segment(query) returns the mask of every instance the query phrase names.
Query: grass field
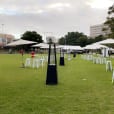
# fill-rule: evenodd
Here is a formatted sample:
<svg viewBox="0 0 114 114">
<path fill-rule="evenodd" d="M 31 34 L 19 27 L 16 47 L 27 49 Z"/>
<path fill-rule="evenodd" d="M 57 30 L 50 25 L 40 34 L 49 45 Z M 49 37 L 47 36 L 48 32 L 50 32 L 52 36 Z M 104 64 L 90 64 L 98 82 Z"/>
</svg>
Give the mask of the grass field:
<svg viewBox="0 0 114 114">
<path fill-rule="evenodd" d="M 71 61 L 65 60 L 65 66 L 59 66 L 58 64 L 58 81 L 59 81 L 58 85 L 48 86 L 45 84 L 46 76 L 46 64 L 43 68 L 41 67 L 37 69 L 29 68 L 20 68 L 21 64 L 21 55 L 15 54 L 0 54 L 0 114 L 114 114 L 114 87 L 111 82 L 111 80 L 112 72 L 106 72 L 105 67 L 105 65 L 94 64 L 90 61 L 82 60 L 79 56 L 75 58 L 74 57 Z M 27 56 L 29 55 L 25 55 L 25 57 Z"/>
</svg>

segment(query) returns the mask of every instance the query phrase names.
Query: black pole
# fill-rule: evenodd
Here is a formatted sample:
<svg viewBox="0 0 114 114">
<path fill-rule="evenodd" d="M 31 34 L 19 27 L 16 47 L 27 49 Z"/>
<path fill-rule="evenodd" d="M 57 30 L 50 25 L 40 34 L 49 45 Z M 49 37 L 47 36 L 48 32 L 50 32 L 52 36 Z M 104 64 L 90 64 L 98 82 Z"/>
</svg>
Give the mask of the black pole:
<svg viewBox="0 0 114 114">
<path fill-rule="evenodd" d="M 59 61 L 60 66 L 64 66 L 65 65 L 64 60 L 64 51 L 63 53 L 62 49 L 60 49 L 60 63 Z"/>
<path fill-rule="evenodd" d="M 46 84 L 49 85 L 56 85 L 58 83 L 57 74 L 57 66 L 56 53 L 56 48 L 55 44 L 53 44 L 50 43 L 49 46 L 48 59 L 47 71 Z M 49 56 L 54 56 L 55 59 L 53 61 L 54 62 L 52 65 L 51 61 L 53 60 L 50 59 L 53 59 Z M 52 53 L 52 49 L 54 50 L 54 53 Z M 52 46 L 52 45 L 53 45 L 53 49 Z"/>
</svg>

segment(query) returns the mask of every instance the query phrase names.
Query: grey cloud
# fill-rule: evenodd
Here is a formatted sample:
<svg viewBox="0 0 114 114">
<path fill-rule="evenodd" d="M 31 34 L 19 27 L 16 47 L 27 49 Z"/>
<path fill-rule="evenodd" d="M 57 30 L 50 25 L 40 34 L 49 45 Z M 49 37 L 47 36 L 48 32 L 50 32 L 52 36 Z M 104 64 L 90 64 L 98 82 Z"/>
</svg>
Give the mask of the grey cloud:
<svg viewBox="0 0 114 114">
<path fill-rule="evenodd" d="M 47 34 L 47 32 L 51 32 L 54 35 L 58 37 L 62 36 L 68 32 L 69 31 L 75 31 L 84 32 L 84 33 L 89 35 L 89 29 L 90 25 L 100 24 L 104 22 L 106 18 L 107 14 L 107 9 L 105 10 L 92 9 L 91 7 L 86 4 L 87 0 L 45 0 L 1 0 L 0 3 L 0 7 L 6 7 L 11 10 L 13 9 L 15 13 L 11 15 L 5 14 L 1 14 L 0 16 L 1 24 L 4 23 L 4 32 L 14 34 L 22 34 L 27 30 L 36 30 L 36 31 L 41 33 L 42 34 Z M 64 7 L 64 9 L 62 10 L 52 9 L 48 9 L 48 7 L 50 4 L 54 4 L 55 3 L 68 3 L 72 6 L 70 7 Z M 36 10 L 38 11 L 38 10 L 42 12 L 36 12 Z"/>
</svg>

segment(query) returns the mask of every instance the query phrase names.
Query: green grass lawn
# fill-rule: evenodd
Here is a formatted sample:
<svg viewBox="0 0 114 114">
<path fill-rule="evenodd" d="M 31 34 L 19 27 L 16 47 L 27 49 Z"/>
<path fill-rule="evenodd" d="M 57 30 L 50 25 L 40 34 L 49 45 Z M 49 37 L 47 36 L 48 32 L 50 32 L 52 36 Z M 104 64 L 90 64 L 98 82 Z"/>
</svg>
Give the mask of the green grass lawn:
<svg viewBox="0 0 114 114">
<path fill-rule="evenodd" d="M 0 54 L 0 114 L 114 114 L 114 87 L 111 82 L 112 72 L 106 72 L 105 67 L 105 65 L 94 64 L 90 61 L 82 60 L 79 56 L 69 61 L 65 58 L 65 66 L 59 66 L 58 64 L 58 85 L 48 86 L 45 84 L 46 76 L 46 64 L 43 68 L 41 67 L 37 69 L 29 68 L 20 68 L 21 64 L 21 55 L 15 54 Z M 27 58 L 28 55 L 23 56 Z"/>
</svg>

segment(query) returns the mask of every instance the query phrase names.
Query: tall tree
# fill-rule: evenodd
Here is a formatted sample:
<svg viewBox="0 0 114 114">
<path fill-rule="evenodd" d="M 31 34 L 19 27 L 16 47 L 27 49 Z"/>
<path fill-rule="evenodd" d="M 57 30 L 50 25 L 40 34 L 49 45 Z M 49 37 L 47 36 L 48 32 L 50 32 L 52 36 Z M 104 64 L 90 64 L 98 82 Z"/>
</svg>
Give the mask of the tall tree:
<svg viewBox="0 0 114 114">
<path fill-rule="evenodd" d="M 94 38 L 95 39 L 88 37 L 82 33 L 76 32 L 68 32 L 68 34 L 61 38 L 60 38 L 58 43 L 62 45 L 79 45 L 83 47 L 86 45 L 94 43 L 105 39 L 104 36 L 100 35 Z"/>
<path fill-rule="evenodd" d="M 42 37 L 41 35 L 34 31 L 27 31 L 22 35 L 21 39 L 32 41 L 39 42 L 37 43 L 42 43 L 43 42 Z"/>
<path fill-rule="evenodd" d="M 58 42 L 59 44 L 64 45 L 65 45 L 65 38 L 63 37 L 59 39 Z"/>
<path fill-rule="evenodd" d="M 104 24 L 108 25 L 109 28 L 111 32 L 108 34 L 108 37 L 114 38 L 114 5 L 113 4 L 110 8 L 109 6 L 108 12 L 108 16 Z"/>
<path fill-rule="evenodd" d="M 59 39 L 59 44 L 60 44 L 64 45 L 62 44 L 67 45 L 76 45 L 85 46 L 87 41 L 87 36 L 82 33 L 76 32 L 68 32 L 65 36 Z"/>
<path fill-rule="evenodd" d="M 82 36 L 78 39 L 80 46 L 85 47 L 83 46 L 87 45 L 87 41 L 88 41 L 87 37 L 83 36 Z"/>
<path fill-rule="evenodd" d="M 96 42 L 104 40 L 106 38 L 102 35 L 98 35 L 100 36 L 95 37 L 94 42 Z"/>
</svg>

